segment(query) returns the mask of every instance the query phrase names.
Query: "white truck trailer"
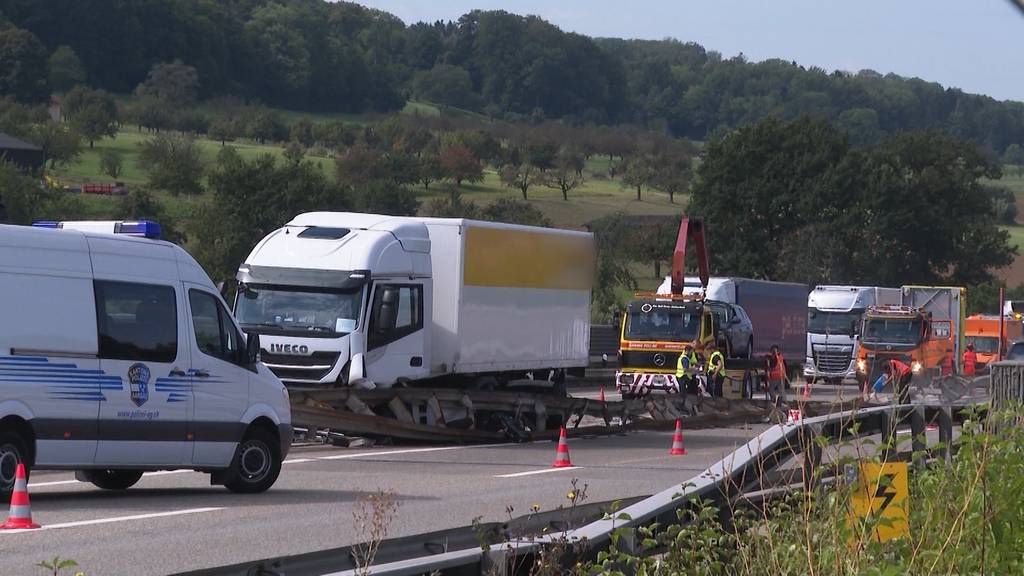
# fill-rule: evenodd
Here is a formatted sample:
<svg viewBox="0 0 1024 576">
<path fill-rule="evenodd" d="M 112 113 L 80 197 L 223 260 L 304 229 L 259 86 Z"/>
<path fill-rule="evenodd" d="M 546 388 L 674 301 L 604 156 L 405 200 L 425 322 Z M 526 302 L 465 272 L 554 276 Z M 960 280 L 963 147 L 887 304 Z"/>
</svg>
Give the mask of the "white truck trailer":
<svg viewBox="0 0 1024 576">
<path fill-rule="evenodd" d="M 804 376 L 808 382 L 819 381 L 857 383 L 857 373 L 855 363 L 859 346 L 861 325 L 865 312 L 869 306 L 899 305 L 903 294 L 899 288 L 853 286 L 819 285 L 810 292 L 807 301 L 807 337 Z"/>
<path fill-rule="evenodd" d="M 289 386 L 328 386 L 385 387 L 428 380 L 441 384 L 454 383 L 489 388 L 515 378 L 560 379 L 568 372 L 585 369 L 589 360 L 590 300 L 594 258 L 591 233 L 465 220 L 383 216 L 371 214 L 318 212 L 302 214 L 263 239 L 240 267 L 234 310 L 243 330 L 261 335 L 263 362 Z"/>
</svg>

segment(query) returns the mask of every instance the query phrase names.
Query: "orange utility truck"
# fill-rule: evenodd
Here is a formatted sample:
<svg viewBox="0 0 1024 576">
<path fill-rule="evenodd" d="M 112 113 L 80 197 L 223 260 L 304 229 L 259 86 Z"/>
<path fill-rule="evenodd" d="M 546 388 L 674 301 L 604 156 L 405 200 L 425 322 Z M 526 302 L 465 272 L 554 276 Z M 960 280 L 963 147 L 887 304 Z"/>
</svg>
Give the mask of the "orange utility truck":
<svg viewBox="0 0 1024 576">
<path fill-rule="evenodd" d="M 1024 332 L 1021 321 L 1011 317 L 1005 317 L 1001 318 L 997 315 L 973 315 L 966 318 L 965 325 L 965 344 L 972 344 L 977 355 L 977 369 L 980 370 L 998 359 L 1000 347 L 1002 349 L 1004 356 L 1009 343 L 1021 339 Z M 1000 320 L 1002 320 L 1002 337 L 1000 341 Z"/>
<path fill-rule="evenodd" d="M 862 388 L 874 382 L 882 371 L 885 362 L 890 359 L 896 359 L 910 366 L 916 378 L 922 375 L 931 378 L 940 376 L 943 362 L 948 357 L 955 370 L 960 366 L 965 322 L 966 290 L 961 287 L 905 286 L 901 288 L 901 305 L 869 307 L 864 317 L 856 366 Z"/>
</svg>

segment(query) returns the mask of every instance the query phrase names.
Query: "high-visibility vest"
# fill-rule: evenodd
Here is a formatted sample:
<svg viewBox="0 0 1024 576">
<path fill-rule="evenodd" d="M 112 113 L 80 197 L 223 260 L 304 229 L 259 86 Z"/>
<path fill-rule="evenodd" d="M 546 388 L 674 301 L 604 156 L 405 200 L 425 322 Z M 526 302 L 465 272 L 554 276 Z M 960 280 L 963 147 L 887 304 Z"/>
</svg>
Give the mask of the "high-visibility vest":
<svg viewBox="0 0 1024 576">
<path fill-rule="evenodd" d="M 904 363 L 898 360 L 893 359 L 889 361 L 892 371 L 894 377 L 901 377 L 905 376 L 911 372 L 911 367 Z"/>
<path fill-rule="evenodd" d="M 775 360 L 776 362 L 774 367 L 769 366 L 769 372 L 768 376 L 770 381 L 779 381 L 785 379 L 785 362 L 781 352 L 775 355 Z"/>
<path fill-rule="evenodd" d="M 963 355 L 963 376 L 974 376 L 976 371 L 977 353 L 971 350 L 966 350 Z"/>
<path fill-rule="evenodd" d="M 724 367 L 724 355 L 716 349 L 710 356 L 707 363 L 707 373 L 711 375 L 717 375 Z"/>
<path fill-rule="evenodd" d="M 698 367 L 698 362 L 695 351 L 692 350 L 688 358 L 685 353 L 681 353 L 677 362 L 677 367 L 676 376 L 680 378 L 686 375 L 686 369 L 688 368 L 692 369 Z"/>
</svg>

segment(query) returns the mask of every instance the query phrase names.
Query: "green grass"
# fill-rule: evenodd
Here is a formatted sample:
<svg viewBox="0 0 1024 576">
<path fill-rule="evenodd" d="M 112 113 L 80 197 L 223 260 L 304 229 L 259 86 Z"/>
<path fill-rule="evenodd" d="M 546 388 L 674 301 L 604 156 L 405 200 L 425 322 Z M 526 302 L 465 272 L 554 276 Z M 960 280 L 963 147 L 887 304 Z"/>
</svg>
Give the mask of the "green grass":
<svg viewBox="0 0 1024 576">
<path fill-rule="evenodd" d="M 643 201 L 636 201 L 634 189 L 623 188 L 618 180 L 607 178 L 608 158 L 595 156 L 589 160 L 584 170 L 585 183 L 569 193 L 569 201 L 562 200 L 560 191 L 539 185 L 532 186 L 528 192 L 529 201 L 545 213 L 556 227 L 577 228 L 590 221 L 615 213 L 642 215 L 672 215 L 681 213 L 686 207 L 686 196 L 678 196 L 674 204 L 669 202 L 667 195 L 653 190 L 643 190 Z M 76 162 L 50 172 L 61 184 L 79 184 L 91 182 L 111 182 L 111 178 L 100 171 L 100 154 L 105 150 L 115 150 L 121 154 L 123 171 L 118 179 L 131 187 L 146 186 L 146 175 L 137 165 L 139 146 L 153 134 L 129 127 L 112 138 L 98 141 L 92 149 L 86 148 Z M 495 170 L 487 169 L 483 182 L 463 185 L 460 191 L 464 199 L 487 204 L 504 197 L 521 198 L 520 191 L 502 185 Z M 207 201 L 209 194 L 193 198 L 177 198 L 157 193 L 173 217 L 186 218 L 195 204 Z M 82 195 L 89 219 L 108 217 L 116 208 L 117 198 Z M 252 159 L 262 154 L 282 155 L 283 147 L 275 145 L 263 145 L 248 141 L 229 142 L 243 158 Z M 197 141 L 205 162 L 214 165 L 222 144 L 200 137 Z M 445 183 L 435 183 L 426 191 L 420 186 L 414 187 L 422 203 L 447 194 Z M 333 178 L 334 166 L 332 157 L 306 156 L 319 164 L 326 175 Z M 411 102 L 415 106 L 427 106 Z"/>
<path fill-rule="evenodd" d="M 1020 253 L 1024 253 L 1024 225 L 1016 225 L 1012 226 L 1000 226 L 1000 229 L 1007 231 L 1010 235 L 1010 244 L 1016 247 Z"/>
</svg>

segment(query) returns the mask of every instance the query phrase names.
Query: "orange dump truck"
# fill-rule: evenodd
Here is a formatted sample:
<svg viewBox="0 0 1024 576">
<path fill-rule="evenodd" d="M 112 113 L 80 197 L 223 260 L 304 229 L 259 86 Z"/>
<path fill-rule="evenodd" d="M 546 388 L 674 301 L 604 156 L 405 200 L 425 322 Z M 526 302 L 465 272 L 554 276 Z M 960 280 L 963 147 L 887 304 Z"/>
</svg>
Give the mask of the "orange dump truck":
<svg viewBox="0 0 1024 576">
<path fill-rule="evenodd" d="M 965 336 L 966 344 L 972 344 L 977 355 L 977 368 L 980 369 L 997 360 L 1000 346 L 999 331 L 1000 319 L 999 315 L 973 315 L 966 318 L 965 327 Z M 1011 317 L 1003 317 L 1002 348 L 1004 354 L 1010 342 L 1021 339 L 1023 330 L 1021 321 Z"/>
</svg>

